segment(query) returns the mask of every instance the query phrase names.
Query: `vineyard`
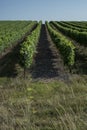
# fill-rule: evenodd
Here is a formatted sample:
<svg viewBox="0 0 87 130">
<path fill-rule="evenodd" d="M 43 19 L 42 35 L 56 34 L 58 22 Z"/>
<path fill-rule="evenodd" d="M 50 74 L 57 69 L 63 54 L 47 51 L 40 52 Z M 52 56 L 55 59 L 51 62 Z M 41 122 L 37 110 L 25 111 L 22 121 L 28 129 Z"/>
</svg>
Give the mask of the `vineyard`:
<svg viewBox="0 0 87 130">
<path fill-rule="evenodd" d="M 12 56 L 13 54 L 15 59 L 12 58 L 12 63 L 13 61 L 13 60 L 17 60 L 20 67 L 21 66 L 24 70 L 24 76 L 28 68 L 29 69 L 33 67 L 35 61 L 35 57 L 41 58 L 38 57 L 38 53 L 37 48 L 43 46 L 41 43 L 39 47 L 39 42 L 41 33 L 42 24 L 41 20 L 39 23 L 36 21 L 1 21 L 0 24 L 0 54 L 1 64 L 0 66 L 3 66 L 0 70 L 1 71 L 0 75 L 3 75 L 4 72 L 2 71 L 6 70 L 6 67 L 11 65 L 10 64 L 9 62 L 7 66 L 5 62 L 5 68 L 4 68 L 4 60 L 6 56 L 10 53 L 12 53 L 11 58 Z M 67 73 L 68 71 L 71 73 L 84 73 L 82 74 L 87 73 L 86 65 L 87 63 L 87 50 L 86 46 L 87 36 L 87 26 L 86 28 L 87 23 L 85 22 L 66 22 L 60 21 L 62 22 L 52 21 L 48 23 L 47 20 L 45 26 L 44 24 L 45 32 L 43 33 L 47 33 L 47 39 L 50 37 L 50 41 L 52 42 L 48 42 L 48 44 L 52 43 L 54 47 L 55 45 L 55 53 L 58 49 L 59 52 L 58 53 L 60 56 L 62 61 L 61 63 L 61 67 L 64 63 L 64 69 L 67 68 Z M 48 59 L 49 60 L 51 60 L 51 53 Z M 46 38 L 45 36 L 40 42 L 43 42 L 44 38 Z M 45 48 L 43 53 L 45 53 L 45 52 L 47 49 Z M 44 65 L 46 66 L 48 65 L 44 62 Z M 44 60 L 46 59 L 46 56 L 44 56 Z M 10 59 L 10 57 L 8 57 L 8 59 L 6 62 Z M 52 49 L 52 47 L 50 51 L 54 51 Z M 43 61 L 37 61 L 41 63 Z M 15 48 L 17 49 L 15 52 Z M 9 69 L 8 72 L 5 73 L 9 73 Z M 42 52 L 41 55 L 43 55 Z M 60 69 L 59 72 L 61 69 L 60 67 Z M 84 65 L 83 63 L 84 61 Z"/>
<path fill-rule="evenodd" d="M 0 21 L 0 104 L 0 130 L 61 130 L 87 130 L 87 22 L 67 21 L 47 21 L 43 25 L 42 21 L 36 22 L 38 21 Z"/>
</svg>

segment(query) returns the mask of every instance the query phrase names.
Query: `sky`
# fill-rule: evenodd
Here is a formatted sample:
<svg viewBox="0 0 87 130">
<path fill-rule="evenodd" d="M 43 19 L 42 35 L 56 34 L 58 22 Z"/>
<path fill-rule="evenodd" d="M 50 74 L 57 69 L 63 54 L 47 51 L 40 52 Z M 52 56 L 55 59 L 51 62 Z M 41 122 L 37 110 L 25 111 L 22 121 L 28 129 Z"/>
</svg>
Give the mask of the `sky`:
<svg viewBox="0 0 87 130">
<path fill-rule="evenodd" d="M 47 20 L 50 21 L 50 20 L 65 21 L 87 21 L 87 0 L 0 0 L 0 20 L 39 20 L 37 21 L 42 20 L 43 22 Z"/>
</svg>

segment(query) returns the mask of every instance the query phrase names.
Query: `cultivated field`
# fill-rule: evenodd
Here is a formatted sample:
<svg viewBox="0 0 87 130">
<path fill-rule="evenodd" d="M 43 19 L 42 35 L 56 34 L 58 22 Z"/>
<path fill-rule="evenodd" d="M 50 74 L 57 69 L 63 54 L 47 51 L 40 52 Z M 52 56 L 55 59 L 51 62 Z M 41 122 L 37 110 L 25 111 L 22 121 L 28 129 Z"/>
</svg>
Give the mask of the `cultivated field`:
<svg viewBox="0 0 87 130">
<path fill-rule="evenodd" d="M 43 25 L 41 20 L 40 22 L 34 21 L 0 21 L 0 130 L 87 130 L 87 22 L 67 21 L 49 21 L 51 22 L 46 21 Z"/>
</svg>

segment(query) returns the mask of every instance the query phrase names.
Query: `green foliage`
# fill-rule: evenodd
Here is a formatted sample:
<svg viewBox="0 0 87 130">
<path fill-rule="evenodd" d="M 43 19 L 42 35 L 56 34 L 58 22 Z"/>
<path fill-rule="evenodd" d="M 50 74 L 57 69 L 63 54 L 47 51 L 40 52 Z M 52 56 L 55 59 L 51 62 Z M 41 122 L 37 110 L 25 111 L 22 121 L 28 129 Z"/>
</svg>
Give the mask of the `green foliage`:
<svg viewBox="0 0 87 130">
<path fill-rule="evenodd" d="M 39 36 L 40 38 L 40 34 L 41 26 L 42 22 L 40 21 L 37 27 L 31 34 L 31 35 L 28 36 L 25 42 L 21 45 L 20 54 L 20 61 L 21 65 L 25 68 L 29 68 L 31 65 L 33 61 L 33 57 L 36 51 L 36 46 L 38 42 Z"/>
<path fill-rule="evenodd" d="M 75 47 L 71 41 L 70 41 L 61 34 L 52 28 L 48 22 L 46 22 L 47 27 L 50 34 L 52 38 L 52 39 L 56 45 L 57 47 L 60 51 L 60 53 L 61 53 L 64 60 L 64 63 L 69 66 L 73 66 L 75 61 Z"/>
<path fill-rule="evenodd" d="M 68 36 L 80 43 L 82 45 L 83 45 L 87 46 L 87 31 L 86 33 L 87 29 L 84 33 L 84 31 L 82 32 L 78 30 L 76 29 L 78 28 L 74 28 L 74 31 L 73 28 L 69 27 L 65 27 L 56 22 L 51 22 L 51 24 L 53 24 L 56 28 L 67 36 Z"/>
<path fill-rule="evenodd" d="M 71 22 L 66 23 L 68 22 L 64 22 L 60 21 L 62 22 L 57 22 L 58 24 L 64 27 L 69 28 L 73 30 L 76 30 L 80 32 L 86 32 L 87 30 L 87 28 L 81 27 L 78 26 L 78 21 L 76 25 L 70 24 L 69 23 Z"/>
<path fill-rule="evenodd" d="M 37 22 L 35 21 L 31 22 L 33 21 L 2 21 L 4 22 L 0 21 L 0 53 L 1 53 L 5 50 L 10 47 L 12 47 L 13 44 L 14 46 L 15 41 L 16 41 L 22 38 L 26 33 L 30 31 L 35 24 L 37 24 Z"/>
<path fill-rule="evenodd" d="M 65 21 L 67 22 L 62 22 L 68 25 L 70 25 L 77 28 L 83 30 L 81 31 L 86 30 L 87 32 L 87 21 Z"/>
</svg>

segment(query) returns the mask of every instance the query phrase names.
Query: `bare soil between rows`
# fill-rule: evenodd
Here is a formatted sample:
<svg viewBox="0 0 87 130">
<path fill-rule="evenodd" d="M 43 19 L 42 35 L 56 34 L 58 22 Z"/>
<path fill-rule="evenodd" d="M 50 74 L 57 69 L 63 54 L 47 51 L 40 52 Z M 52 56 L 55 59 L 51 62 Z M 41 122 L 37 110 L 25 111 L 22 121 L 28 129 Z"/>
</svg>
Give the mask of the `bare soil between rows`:
<svg viewBox="0 0 87 130">
<path fill-rule="evenodd" d="M 45 80 L 50 79 L 50 80 L 53 79 L 61 79 L 65 80 L 69 78 L 69 76 L 68 72 L 65 71 L 65 68 L 63 64 L 63 61 L 60 55 L 58 50 L 55 46 L 53 42 L 52 44 L 52 41 L 46 28 L 44 24 L 43 24 L 41 29 L 41 33 L 39 41 L 37 48 L 37 52 L 34 59 L 34 64 L 31 69 L 31 73 L 32 79 L 47 79 Z"/>
</svg>

